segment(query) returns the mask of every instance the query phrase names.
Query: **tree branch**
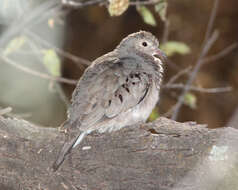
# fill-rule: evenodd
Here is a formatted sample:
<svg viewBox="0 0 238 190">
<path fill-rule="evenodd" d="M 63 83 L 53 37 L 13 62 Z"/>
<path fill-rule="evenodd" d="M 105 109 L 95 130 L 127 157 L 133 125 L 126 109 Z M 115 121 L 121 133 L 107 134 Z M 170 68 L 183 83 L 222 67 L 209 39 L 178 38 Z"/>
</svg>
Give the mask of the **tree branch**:
<svg viewBox="0 0 238 190">
<path fill-rule="evenodd" d="M 190 90 L 191 86 L 191 85 L 196 77 L 197 74 L 201 67 L 203 58 L 204 58 L 214 43 L 218 37 L 218 33 L 216 30 L 209 39 L 202 50 L 202 51 L 195 65 L 194 69 L 189 78 L 181 95 L 179 96 L 178 101 L 175 106 L 174 112 L 172 116 L 172 119 L 176 120 L 180 109 L 183 103 L 184 99 L 184 97 L 189 90 Z"/>
<path fill-rule="evenodd" d="M 85 59 L 74 55 L 68 52 L 64 51 L 61 49 L 54 46 L 39 36 L 28 30 L 25 30 L 26 34 L 30 36 L 35 40 L 36 40 L 41 44 L 50 48 L 53 48 L 56 52 L 65 57 L 71 60 L 81 69 L 82 64 L 87 65 L 85 66 L 89 66 L 91 63 L 91 62 Z"/>
<path fill-rule="evenodd" d="M 213 5 L 211 14 L 209 20 L 206 32 L 204 39 L 204 43 L 203 41 L 204 47 L 210 37 L 211 36 L 214 23 L 217 13 L 217 12 L 219 5 L 219 1 L 221 0 L 214 0 L 214 4 Z"/>
<path fill-rule="evenodd" d="M 161 118 L 152 123 L 136 125 L 122 129 L 116 132 L 101 134 L 94 133 L 86 137 L 80 146 L 75 149 L 56 173 L 52 173 L 49 169 L 57 155 L 59 150 L 64 142 L 64 135 L 56 129 L 40 127 L 35 126 L 23 120 L 12 119 L 0 117 L 0 189 L 9 189 L 13 190 L 26 189 L 64 190 L 75 189 L 92 189 L 97 190 L 108 189 L 115 190 L 119 189 L 142 190 L 152 190 L 156 189 L 165 190 L 171 189 L 176 190 L 200 190 L 202 189 L 219 190 L 219 184 L 223 184 L 221 189 L 234 189 L 233 186 L 237 187 L 237 182 L 236 177 L 238 172 L 234 160 L 237 160 L 238 150 L 238 130 L 230 128 L 215 129 L 211 130 L 202 125 L 197 125 L 193 122 L 183 123 L 179 123 L 165 118 Z"/>
<path fill-rule="evenodd" d="M 231 52 L 235 49 L 237 48 L 238 44 L 238 43 L 234 42 L 236 43 L 234 43 L 223 49 L 223 50 L 218 53 L 214 55 L 212 55 L 203 59 L 203 64 L 205 64 L 209 62 L 216 61 L 220 59 L 225 56 Z"/>
<path fill-rule="evenodd" d="M 82 1 L 66 0 L 62 0 L 62 3 L 63 5 L 68 7 L 78 9 L 76 8 L 81 8 L 87 6 L 95 5 L 96 4 L 100 4 L 106 2 L 106 0 L 96 0 L 86 1 Z"/>
<path fill-rule="evenodd" d="M 188 67 L 180 71 L 175 75 L 171 77 L 167 83 L 167 85 L 174 83 L 178 78 L 185 74 L 188 74 L 189 72 L 192 68 L 191 66 Z"/>
<path fill-rule="evenodd" d="M 231 87 L 227 87 L 213 88 L 205 88 L 194 86 L 191 85 L 190 88 L 190 90 L 195 91 L 197 91 L 203 93 L 217 93 L 228 92 L 232 90 L 232 88 Z M 185 89 L 186 86 L 183 84 L 178 83 L 180 84 L 173 83 L 175 84 L 166 84 L 162 86 L 162 88 L 169 89 Z"/>
<path fill-rule="evenodd" d="M 43 73 L 33 70 L 29 68 L 16 63 L 10 59 L 6 56 L 0 54 L 0 57 L 8 64 L 18 69 L 34 76 L 41 77 L 39 78 L 47 79 L 53 81 L 60 82 L 68 84 L 75 85 L 77 84 L 77 80 L 68 79 L 61 77 L 56 77 Z"/>
</svg>

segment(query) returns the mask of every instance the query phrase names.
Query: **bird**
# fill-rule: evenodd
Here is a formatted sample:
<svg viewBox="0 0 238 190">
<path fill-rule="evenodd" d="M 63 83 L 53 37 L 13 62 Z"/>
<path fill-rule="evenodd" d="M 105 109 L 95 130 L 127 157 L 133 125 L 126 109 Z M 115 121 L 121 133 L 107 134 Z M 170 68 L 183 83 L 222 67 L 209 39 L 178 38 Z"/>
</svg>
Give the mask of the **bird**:
<svg viewBox="0 0 238 190">
<path fill-rule="evenodd" d="M 63 125 L 67 129 L 71 130 L 70 134 L 63 145 L 55 161 L 52 166 L 53 171 L 59 170 L 58 169 L 72 149 L 79 145 L 86 135 L 94 131 L 101 133 L 109 132 L 113 132 L 127 126 L 146 121 L 159 99 L 159 94 L 163 73 L 163 64 L 166 60 L 166 55 L 159 48 L 159 42 L 155 36 L 149 32 L 145 31 L 140 31 L 131 34 L 124 38 L 114 50 L 98 58 L 86 69 L 78 82 L 72 95 L 71 104 L 68 109 L 67 119 Z"/>
</svg>

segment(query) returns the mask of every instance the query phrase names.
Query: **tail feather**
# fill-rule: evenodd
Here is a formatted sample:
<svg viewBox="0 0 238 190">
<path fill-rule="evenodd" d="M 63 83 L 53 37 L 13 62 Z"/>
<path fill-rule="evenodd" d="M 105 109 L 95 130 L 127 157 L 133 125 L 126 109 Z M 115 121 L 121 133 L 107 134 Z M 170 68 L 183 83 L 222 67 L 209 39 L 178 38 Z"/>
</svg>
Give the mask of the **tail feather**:
<svg viewBox="0 0 238 190">
<path fill-rule="evenodd" d="M 82 132 L 84 133 L 81 133 L 80 137 L 79 135 L 76 141 L 73 145 L 73 149 L 74 148 L 81 143 L 81 142 L 87 133 L 86 132 Z"/>
<path fill-rule="evenodd" d="M 83 139 L 87 133 L 86 132 L 82 132 L 81 134 L 79 133 L 76 137 L 69 141 L 64 144 L 59 154 L 58 155 L 56 160 L 52 166 L 52 168 L 54 172 L 58 169 L 72 149 L 73 148 L 75 148 Z"/>
</svg>

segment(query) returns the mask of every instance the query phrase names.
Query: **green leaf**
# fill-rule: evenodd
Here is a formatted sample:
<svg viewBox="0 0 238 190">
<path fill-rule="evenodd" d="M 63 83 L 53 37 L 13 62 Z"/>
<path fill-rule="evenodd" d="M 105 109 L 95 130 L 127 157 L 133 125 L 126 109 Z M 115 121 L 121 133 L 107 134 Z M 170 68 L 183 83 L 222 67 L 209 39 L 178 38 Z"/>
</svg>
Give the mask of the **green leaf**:
<svg viewBox="0 0 238 190">
<path fill-rule="evenodd" d="M 166 0 L 165 1 L 161 1 L 157 4 L 154 6 L 155 10 L 159 15 L 162 21 L 166 21 L 166 16 L 168 4 Z"/>
<path fill-rule="evenodd" d="M 110 16 L 119 16 L 121 15 L 128 9 L 129 5 L 129 0 L 109 0 L 108 13 L 109 11 Z"/>
<path fill-rule="evenodd" d="M 142 17 L 144 22 L 147 24 L 151 25 L 152 26 L 156 26 L 157 24 L 155 19 L 153 15 L 149 9 L 144 6 L 137 6 L 137 10 Z"/>
<path fill-rule="evenodd" d="M 157 109 L 156 108 L 154 109 L 153 110 L 148 119 L 148 121 L 152 122 L 152 121 L 156 120 L 159 116 L 159 113 Z"/>
<path fill-rule="evenodd" d="M 56 76 L 56 77 L 61 76 L 61 67 L 60 60 L 58 56 L 54 50 L 53 49 L 49 49 L 47 50 L 43 50 L 43 63 L 46 67 L 51 75 Z"/>
<path fill-rule="evenodd" d="M 15 51 L 16 51 L 22 47 L 26 40 L 27 39 L 23 36 L 19 36 L 17 37 L 16 37 L 10 41 L 7 45 L 7 46 L 3 52 L 4 55 L 6 56 L 14 52 Z"/>
<path fill-rule="evenodd" d="M 195 95 L 189 92 L 186 94 L 185 95 L 184 100 L 184 104 L 189 106 L 190 108 L 195 109 L 196 109 L 197 105 L 197 99 Z"/>
<path fill-rule="evenodd" d="M 190 53 L 191 51 L 189 46 L 182 42 L 173 41 L 169 41 L 164 44 L 162 44 L 160 48 L 165 52 L 167 56 L 171 56 L 175 54 L 175 53 L 182 54 L 182 55 Z"/>
</svg>

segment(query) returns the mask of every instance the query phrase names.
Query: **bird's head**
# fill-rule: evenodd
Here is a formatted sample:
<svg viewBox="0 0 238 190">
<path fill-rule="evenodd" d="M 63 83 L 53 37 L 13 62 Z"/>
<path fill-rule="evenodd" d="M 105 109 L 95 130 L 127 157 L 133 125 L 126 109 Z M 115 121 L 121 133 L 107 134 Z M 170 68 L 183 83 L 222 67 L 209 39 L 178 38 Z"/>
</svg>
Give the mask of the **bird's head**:
<svg viewBox="0 0 238 190">
<path fill-rule="evenodd" d="M 135 33 L 129 35 L 124 39 L 121 42 L 118 46 L 117 49 L 117 51 L 119 51 L 121 55 L 128 55 L 132 56 L 136 55 L 141 56 L 147 58 L 151 58 L 155 61 L 159 63 L 161 63 L 166 60 L 166 56 L 165 55 L 159 48 L 159 42 L 155 36 L 148 32 L 142 31 Z"/>
</svg>

